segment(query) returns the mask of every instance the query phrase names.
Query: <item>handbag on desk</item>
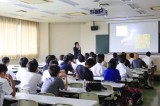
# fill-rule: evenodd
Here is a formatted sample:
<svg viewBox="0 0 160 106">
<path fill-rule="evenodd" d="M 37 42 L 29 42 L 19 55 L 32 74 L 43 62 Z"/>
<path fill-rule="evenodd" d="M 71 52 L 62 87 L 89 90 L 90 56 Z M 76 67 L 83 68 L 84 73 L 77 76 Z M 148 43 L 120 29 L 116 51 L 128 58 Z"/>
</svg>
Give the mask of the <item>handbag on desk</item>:
<svg viewBox="0 0 160 106">
<path fill-rule="evenodd" d="M 86 90 L 87 92 L 94 91 L 101 91 L 103 88 L 104 90 L 104 88 L 100 82 L 90 82 L 86 83 Z"/>
</svg>

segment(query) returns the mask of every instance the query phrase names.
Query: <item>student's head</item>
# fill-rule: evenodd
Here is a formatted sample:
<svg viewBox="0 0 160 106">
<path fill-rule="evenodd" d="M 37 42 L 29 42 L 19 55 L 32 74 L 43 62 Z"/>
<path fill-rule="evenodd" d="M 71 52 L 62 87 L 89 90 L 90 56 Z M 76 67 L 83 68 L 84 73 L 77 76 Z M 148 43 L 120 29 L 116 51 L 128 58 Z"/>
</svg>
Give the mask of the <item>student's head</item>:
<svg viewBox="0 0 160 106">
<path fill-rule="evenodd" d="M 6 65 L 9 65 L 10 60 L 9 57 L 3 57 L 2 59 L 2 63 Z"/>
<path fill-rule="evenodd" d="M 20 66 L 23 67 L 27 67 L 28 59 L 26 57 L 22 57 L 19 62 Z"/>
<path fill-rule="evenodd" d="M 60 67 L 57 65 L 53 65 L 53 64 L 49 66 L 49 72 L 52 78 L 53 77 L 57 77 L 60 71 Z"/>
<path fill-rule="evenodd" d="M 111 59 L 108 63 L 108 68 L 115 69 L 116 69 L 117 65 L 116 61 L 115 61 Z"/>
<path fill-rule="evenodd" d="M 76 48 L 77 47 L 78 49 L 79 45 L 79 42 L 75 42 L 74 44 Z"/>
<path fill-rule="evenodd" d="M 90 68 L 95 65 L 95 63 L 94 59 L 90 58 L 86 60 L 85 65 L 87 68 Z"/>
<path fill-rule="evenodd" d="M 85 59 L 86 61 L 89 57 L 89 53 L 85 53 Z"/>
<path fill-rule="evenodd" d="M 118 57 L 117 53 L 114 52 L 113 54 L 113 58 L 117 58 Z"/>
<path fill-rule="evenodd" d="M 48 55 L 45 57 L 45 61 L 47 65 L 47 60 L 50 55 Z"/>
<path fill-rule="evenodd" d="M 89 55 L 91 57 L 95 56 L 94 55 L 94 52 L 90 52 Z"/>
<path fill-rule="evenodd" d="M 55 60 L 57 58 L 53 55 L 49 55 L 46 61 L 47 65 L 49 65 L 49 63 L 51 60 Z"/>
<path fill-rule="evenodd" d="M 58 61 L 55 59 L 56 60 L 51 60 L 49 64 L 50 65 L 58 65 Z"/>
<path fill-rule="evenodd" d="M 103 55 L 102 53 L 101 55 L 104 62 L 105 57 L 104 53 Z"/>
<path fill-rule="evenodd" d="M 36 59 L 32 59 L 32 60 L 28 62 L 28 71 L 31 72 L 37 72 L 38 68 L 38 63 Z"/>
<path fill-rule="evenodd" d="M 59 60 L 63 60 L 64 56 L 65 55 L 60 55 Z"/>
<path fill-rule="evenodd" d="M 120 55 L 119 58 L 119 62 L 121 63 L 125 63 L 126 59 L 123 55 Z"/>
<path fill-rule="evenodd" d="M 6 65 L 4 64 L 0 64 L 0 77 L 5 78 L 6 73 L 7 71 L 8 70 Z"/>
<path fill-rule="evenodd" d="M 85 58 L 81 53 L 78 57 L 79 62 L 84 62 L 85 60 Z"/>
<path fill-rule="evenodd" d="M 149 52 L 146 52 L 146 56 L 150 57 L 151 56 L 151 52 L 147 51 Z"/>
<path fill-rule="evenodd" d="M 70 61 L 74 61 L 74 55 L 70 53 L 67 55 L 70 57 Z"/>
<path fill-rule="evenodd" d="M 65 58 L 62 60 L 66 63 L 69 63 L 70 61 L 70 57 L 71 56 L 67 55 L 63 57 Z"/>
<path fill-rule="evenodd" d="M 134 58 L 134 53 L 130 53 L 130 58 Z"/>
<path fill-rule="evenodd" d="M 98 54 L 96 58 L 96 59 L 98 63 L 102 63 L 103 59 L 103 58 L 102 54 Z"/>
</svg>

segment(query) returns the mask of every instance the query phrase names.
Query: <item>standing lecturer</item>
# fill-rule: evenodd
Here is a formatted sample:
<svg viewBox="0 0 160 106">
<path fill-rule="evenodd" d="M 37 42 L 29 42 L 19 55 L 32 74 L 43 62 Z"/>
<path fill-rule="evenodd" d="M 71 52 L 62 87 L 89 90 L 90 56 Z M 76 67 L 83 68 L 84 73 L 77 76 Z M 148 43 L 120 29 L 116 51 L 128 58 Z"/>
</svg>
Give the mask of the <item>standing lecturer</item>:
<svg viewBox="0 0 160 106">
<path fill-rule="evenodd" d="M 79 44 L 79 42 L 75 42 L 74 45 L 76 46 L 73 48 L 74 54 L 74 59 L 76 60 L 77 59 L 79 54 L 81 54 L 81 48 Z"/>
</svg>

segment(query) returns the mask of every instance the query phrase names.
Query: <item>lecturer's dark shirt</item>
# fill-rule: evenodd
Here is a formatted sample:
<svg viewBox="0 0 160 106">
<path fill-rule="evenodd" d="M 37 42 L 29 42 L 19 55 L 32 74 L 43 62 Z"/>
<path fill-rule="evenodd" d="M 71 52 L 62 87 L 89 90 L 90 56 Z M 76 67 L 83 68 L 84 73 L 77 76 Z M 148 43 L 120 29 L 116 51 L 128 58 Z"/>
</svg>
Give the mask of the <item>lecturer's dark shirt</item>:
<svg viewBox="0 0 160 106">
<path fill-rule="evenodd" d="M 79 54 L 82 52 L 76 47 L 73 48 L 74 54 L 74 59 L 77 59 Z"/>
</svg>

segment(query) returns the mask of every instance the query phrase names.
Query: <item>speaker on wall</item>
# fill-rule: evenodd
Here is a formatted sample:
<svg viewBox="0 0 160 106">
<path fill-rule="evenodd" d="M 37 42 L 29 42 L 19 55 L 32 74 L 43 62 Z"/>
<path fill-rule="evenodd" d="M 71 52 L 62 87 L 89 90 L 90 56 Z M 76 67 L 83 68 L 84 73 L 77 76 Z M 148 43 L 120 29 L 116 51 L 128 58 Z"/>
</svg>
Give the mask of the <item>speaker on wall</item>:
<svg viewBox="0 0 160 106">
<path fill-rule="evenodd" d="M 98 30 L 98 26 L 91 26 L 91 31 L 94 31 Z"/>
</svg>

